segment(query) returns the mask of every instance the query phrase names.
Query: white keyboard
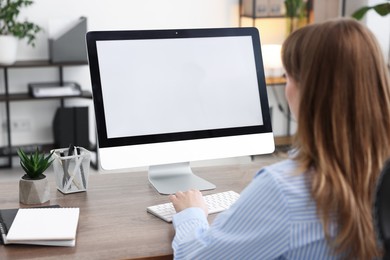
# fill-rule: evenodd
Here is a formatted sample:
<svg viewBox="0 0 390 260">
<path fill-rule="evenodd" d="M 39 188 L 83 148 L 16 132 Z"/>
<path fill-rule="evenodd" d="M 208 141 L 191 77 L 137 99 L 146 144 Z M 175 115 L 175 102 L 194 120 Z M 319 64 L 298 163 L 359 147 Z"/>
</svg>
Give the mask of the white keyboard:
<svg viewBox="0 0 390 260">
<path fill-rule="evenodd" d="M 233 191 L 225 191 L 227 192 L 222 192 L 203 196 L 205 201 L 208 206 L 209 214 L 217 213 L 227 209 L 238 199 L 240 195 Z M 172 216 L 177 213 L 174 208 L 172 203 L 164 203 L 156 205 L 147 207 L 147 212 L 148 212 L 158 217 L 167 222 L 172 222 Z"/>
</svg>

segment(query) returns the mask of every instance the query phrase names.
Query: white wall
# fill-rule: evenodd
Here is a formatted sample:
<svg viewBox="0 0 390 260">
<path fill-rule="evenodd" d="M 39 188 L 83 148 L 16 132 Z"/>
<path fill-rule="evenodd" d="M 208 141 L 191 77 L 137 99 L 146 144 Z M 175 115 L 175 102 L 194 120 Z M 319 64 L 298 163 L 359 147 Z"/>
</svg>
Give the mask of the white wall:
<svg viewBox="0 0 390 260">
<path fill-rule="evenodd" d="M 47 29 L 51 21 L 66 18 L 70 20 L 83 16 L 88 17 L 88 27 L 90 30 L 135 29 L 183 28 L 196 27 L 214 27 L 233 26 L 237 24 L 238 0 L 232 0 L 151 0 L 46 0 L 36 0 L 34 5 L 25 10 L 22 14 Z M 48 30 L 45 33 L 40 35 L 39 44 L 35 50 L 23 48 L 18 57 L 22 59 L 37 58 L 48 58 L 47 36 Z"/>
<path fill-rule="evenodd" d="M 22 11 L 21 19 L 27 18 L 43 27 L 44 32 L 39 33 L 35 49 L 26 45 L 26 41 L 20 41 L 17 60 L 27 60 L 48 59 L 48 41 L 50 30 L 50 24 L 59 20 L 71 22 L 81 16 L 88 17 L 88 30 L 135 29 L 182 28 L 197 27 L 217 27 L 234 26 L 238 22 L 237 14 L 238 10 L 237 0 L 215 0 L 211 1 L 205 0 L 170 0 L 166 1 L 152 0 L 66 0 L 36 0 L 33 5 Z M 37 142 L 52 142 L 53 138 L 51 124 L 54 113 L 59 104 L 58 100 L 41 102 L 30 101 L 26 102 L 11 102 L 11 117 L 13 121 L 29 121 L 29 130 L 14 131 L 12 135 L 12 141 L 14 145 L 29 143 L 33 140 Z M 40 68 L 38 69 L 14 69 L 10 70 L 9 80 L 11 92 L 26 92 L 27 84 L 31 82 L 57 81 L 59 71 L 54 68 Z M 77 81 L 85 89 L 90 89 L 89 71 L 87 66 L 78 66 L 74 67 L 65 67 L 64 72 L 65 80 Z M 90 100 L 73 99 L 65 102 L 67 106 L 76 103 L 80 105 L 91 104 Z M 0 103 L 1 123 L 4 124 L 5 118 L 5 105 Z M 0 91 L 4 92 L 3 73 L 0 73 Z M 90 124 L 94 123 L 93 107 L 90 105 Z M 6 141 L 6 135 L 0 134 L 0 145 L 4 145 Z M 91 126 L 91 140 L 94 140 L 94 130 Z M 0 130 L 4 133 L 3 126 Z"/>
<path fill-rule="evenodd" d="M 378 39 L 385 57 L 390 65 L 390 14 L 384 17 L 381 16 L 372 10 L 371 10 L 367 13 L 366 22 L 367 26 L 371 29 Z M 368 5 L 372 6 L 384 2 L 383 0 L 369 0 Z"/>
<path fill-rule="evenodd" d="M 238 0 L 103 0 L 36 0 L 33 5 L 22 11 L 21 18 L 27 18 L 43 27 L 45 31 L 38 35 L 38 40 L 35 48 L 26 45 L 24 41 L 20 42 L 20 46 L 17 60 L 48 59 L 48 39 L 50 30 L 49 25 L 54 21 L 73 21 L 82 15 L 88 18 L 88 30 L 145 29 L 222 27 L 238 26 Z M 29 143 L 33 140 L 40 142 L 52 142 L 53 138 L 51 124 L 56 109 L 60 102 L 53 100 L 42 102 L 33 101 L 23 102 L 15 102 L 11 103 L 12 120 L 22 120 L 29 121 L 30 130 L 14 132 L 12 136 L 13 145 Z M 58 71 L 53 68 L 41 68 L 37 69 L 16 69 L 10 70 L 10 92 L 26 92 L 28 82 L 36 82 L 55 81 L 58 77 Z M 284 135 L 286 131 L 286 116 L 277 109 L 277 100 L 281 100 L 283 107 L 287 109 L 284 100 L 284 90 L 282 86 L 273 90 L 268 89 L 270 106 L 273 106 L 273 128 L 276 135 Z M 259 22 L 262 43 L 281 43 L 286 35 L 285 25 L 282 21 L 276 19 Z M 87 66 L 67 67 L 64 71 L 65 80 L 76 81 L 85 89 L 90 89 L 89 71 Z M 390 28 L 389 17 L 384 20 L 368 22 L 371 28 L 379 31 L 378 35 L 384 50 L 388 52 Z M 66 101 L 66 105 L 90 105 L 90 123 L 93 127 L 94 121 L 93 108 L 90 100 L 75 99 Z M 5 145 L 6 138 L 3 127 L 0 127 L 0 145 Z M 0 121 L 3 125 L 5 119 L 4 102 L 0 106 Z M 4 92 L 3 73 L 0 73 L 0 92 Z M 91 127 L 91 140 L 94 140 L 94 128 Z M 273 29 L 269 29 L 272 24 Z"/>
<path fill-rule="evenodd" d="M 25 41 L 20 41 L 17 60 L 31 60 L 48 59 L 48 40 L 53 22 L 64 21 L 72 22 L 82 15 L 88 18 L 88 30 L 146 29 L 185 28 L 220 27 L 227 27 L 238 26 L 238 0 L 130 0 L 36 0 L 33 5 L 22 11 L 21 19 L 27 18 L 43 27 L 44 31 L 38 34 L 36 48 L 28 47 Z M 13 145 L 29 143 L 33 140 L 38 143 L 42 142 L 51 143 L 53 139 L 51 123 L 56 109 L 59 105 L 59 101 L 53 100 L 41 102 L 33 101 L 11 102 L 11 115 L 12 121 L 27 121 L 29 125 L 29 130 L 13 131 L 12 138 Z M 33 69 L 10 69 L 9 82 L 11 92 L 25 92 L 28 83 L 35 82 L 57 81 L 59 72 L 54 68 L 37 68 Z M 75 67 L 65 67 L 64 72 L 65 80 L 79 82 L 84 89 L 90 89 L 89 71 L 87 66 L 77 66 Z M 93 107 L 90 100 L 73 99 L 66 101 L 66 105 L 90 105 L 90 125 L 94 126 L 94 120 Z M 276 135 L 284 134 L 286 128 L 284 118 L 273 120 Z M 4 124 L 5 118 L 4 104 L 0 104 L 1 123 Z M 6 134 L 0 134 L 0 146 L 7 143 Z M 262 41 L 269 43 L 275 36 L 275 32 L 267 41 L 267 36 L 262 33 Z M 3 73 L 0 73 L 0 91 L 4 92 Z M 282 88 L 278 88 L 280 99 L 284 100 L 284 93 Z M 91 141 L 93 142 L 95 131 L 92 126 L 90 130 Z M 281 36 L 276 36 L 279 40 L 284 37 L 284 29 L 280 29 Z M 270 106 L 274 103 L 273 93 L 270 93 Z M 4 133 L 4 127 L 2 127 L 0 133 Z M 279 113 L 274 108 L 275 114 Z"/>
</svg>

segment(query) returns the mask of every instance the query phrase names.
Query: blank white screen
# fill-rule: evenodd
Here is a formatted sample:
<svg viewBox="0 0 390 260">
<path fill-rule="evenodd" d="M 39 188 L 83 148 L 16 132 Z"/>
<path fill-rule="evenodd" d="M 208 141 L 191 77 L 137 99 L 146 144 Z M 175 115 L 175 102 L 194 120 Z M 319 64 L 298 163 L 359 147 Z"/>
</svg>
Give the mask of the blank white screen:
<svg viewBox="0 0 390 260">
<path fill-rule="evenodd" d="M 170 39 L 97 41 L 97 48 L 107 133 L 107 138 L 193 131 L 259 125 L 263 124 L 256 70 L 251 37 L 247 36 L 239 37 L 218 37 Z"/>
</svg>

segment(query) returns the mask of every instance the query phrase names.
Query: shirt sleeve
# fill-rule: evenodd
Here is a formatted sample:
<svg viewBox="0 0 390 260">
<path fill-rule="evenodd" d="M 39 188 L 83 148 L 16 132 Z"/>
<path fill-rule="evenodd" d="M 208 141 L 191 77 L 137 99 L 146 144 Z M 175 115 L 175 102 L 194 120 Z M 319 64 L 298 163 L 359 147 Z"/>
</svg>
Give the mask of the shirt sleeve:
<svg viewBox="0 0 390 260">
<path fill-rule="evenodd" d="M 279 257 L 288 251 L 289 245 L 290 225 L 289 225 L 287 201 L 284 197 L 280 185 L 267 171 L 261 170 L 255 178 L 241 194 L 240 198 L 228 209 L 218 215 L 211 226 L 209 226 L 206 217 L 200 208 L 189 208 L 177 214 L 173 217 L 173 223 L 176 233 L 172 244 L 174 252 L 175 259 L 271 259 Z"/>
</svg>

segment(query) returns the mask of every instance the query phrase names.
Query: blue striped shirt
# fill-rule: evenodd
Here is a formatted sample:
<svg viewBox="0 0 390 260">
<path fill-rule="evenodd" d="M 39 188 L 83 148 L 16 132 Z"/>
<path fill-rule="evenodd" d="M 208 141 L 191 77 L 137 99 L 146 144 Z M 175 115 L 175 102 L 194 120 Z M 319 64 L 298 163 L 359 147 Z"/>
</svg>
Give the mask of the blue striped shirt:
<svg viewBox="0 0 390 260">
<path fill-rule="evenodd" d="M 292 160 L 286 160 L 262 169 L 258 172 L 252 182 L 243 190 L 239 199 L 230 209 L 219 214 L 210 227 L 203 211 L 199 208 L 189 208 L 175 215 L 173 219 L 173 223 L 176 233 L 172 244 L 174 252 L 175 259 L 336 259 L 326 241 L 322 225 L 316 213 L 316 206 L 314 201 L 311 197 L 307 178 L 305 178 L 305 174 L 296 174 L 297 164 Z"/>
</svg>

